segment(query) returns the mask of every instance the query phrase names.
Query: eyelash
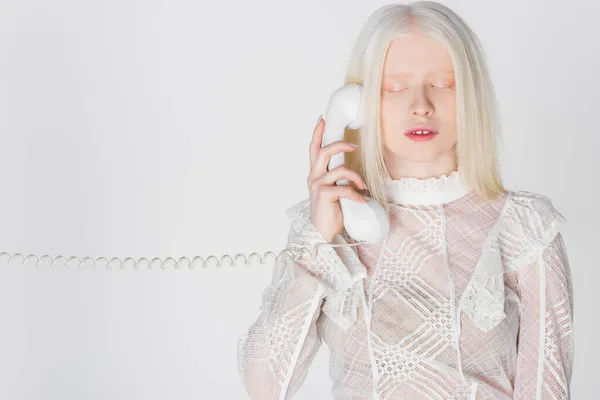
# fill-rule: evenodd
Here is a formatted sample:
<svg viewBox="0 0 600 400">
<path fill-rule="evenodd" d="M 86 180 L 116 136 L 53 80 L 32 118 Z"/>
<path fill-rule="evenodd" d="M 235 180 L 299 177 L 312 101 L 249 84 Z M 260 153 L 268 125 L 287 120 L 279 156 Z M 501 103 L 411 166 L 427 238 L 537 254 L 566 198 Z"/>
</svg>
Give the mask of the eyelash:
<svg viewBox="0 0 600 400">
<path fill-rule="evenodd" d="M 431 85 L 435 88 L 444 91 L 450 91 L 453 87 L 453 85 L 449 87 L 440 87 Z M 400 90 L 389 90 L 389 92 L 393 93 L 397 93 L 401 92 L 407 88 L 404 88 Z"/>
</svg>

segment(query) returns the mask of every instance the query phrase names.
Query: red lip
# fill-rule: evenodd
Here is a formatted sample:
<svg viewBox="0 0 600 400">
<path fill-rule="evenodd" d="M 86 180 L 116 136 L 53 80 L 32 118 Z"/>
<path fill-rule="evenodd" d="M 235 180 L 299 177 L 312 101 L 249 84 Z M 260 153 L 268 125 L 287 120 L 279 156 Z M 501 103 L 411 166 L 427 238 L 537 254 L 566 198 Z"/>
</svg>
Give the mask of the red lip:
<svg viewBox="0 0 600 400">
<path fill-rule="evenodd" d="M 415 131 L 428 131 L 435 134 L 436 132 L 437 134 L 437 130 L 431 126 L 427 125 L 417 125 L 406 131 L 405 134 L 406 135 L 412 134 Z"/>
</svg>

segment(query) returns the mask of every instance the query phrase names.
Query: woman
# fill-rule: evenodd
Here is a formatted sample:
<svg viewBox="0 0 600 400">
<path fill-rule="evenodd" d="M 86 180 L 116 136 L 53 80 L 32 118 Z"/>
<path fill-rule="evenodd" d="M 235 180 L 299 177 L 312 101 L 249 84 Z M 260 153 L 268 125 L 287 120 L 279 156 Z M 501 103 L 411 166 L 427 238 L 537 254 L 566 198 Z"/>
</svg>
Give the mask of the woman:
<svg viewBox="0 0 600 400">
<path fill-rule="evenodd" d="M 369 19 L 356 42 L 345 83 L 362 83 L 366 96 L 366 124 L 358 131 L 346 130 L 346 140 L 320 148 L 325 121 L 319 119 L 310 147 L 309 197 L 286 211 L 291 221 L 289 248 L 295 251 L 319 245 L 317 258 L 278 259 L 271 285 L 264 290 L 261 309 L 237 347 L 240 370 L 246 390 L 255 399 L 288 399 L 298 390 L 322 341 L 329 346 L 334 399 L 569 399 L 573 361 L 573 295 L 566 249 L 559 229 L 565 219 L 546 197 L 529 192 L 505 191 L 498 175 L 496 140 L 498 134 L 497 111 L 483 53 L 475 35 L 453 11 L 435 2 L 416 2 L 409 5 L 388 5 L 377 10 Z M 354 243 L 345 230 L 338 200 L 341 196 L 362 202 L 364 193 L 381 202 L 390 216 L 390 233 L 383 243 L 372 245 Z M 346 151 L 346 165 L 327 171 L 330 156 Z M 353 185 L 335 187 L 335 181 L 346 177 Z M 326 244 L 353 245 L 357 247 L 333 247 Z M 358 149 L 347 142 L 359 143 Z"/>
</svg>

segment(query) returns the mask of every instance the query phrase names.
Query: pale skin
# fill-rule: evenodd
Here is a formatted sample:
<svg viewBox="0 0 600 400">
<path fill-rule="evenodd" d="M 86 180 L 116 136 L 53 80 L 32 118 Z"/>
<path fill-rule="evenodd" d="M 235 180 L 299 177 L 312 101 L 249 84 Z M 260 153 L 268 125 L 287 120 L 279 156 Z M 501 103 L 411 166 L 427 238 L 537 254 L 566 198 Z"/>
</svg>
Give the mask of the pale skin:
<svg viewBox="0 0 600 400">
<path fill-rule="evenodd" d="M 410 34 L 397 38 L 390 46 L 385 58 L 381 90 L 381 115 L 382 137 L 387 166 L 392 179 L 411 177 L 422 179 L 447 175 L 456 169 L 455 155 L 457 138 L 456 129 L 456 101 L 454 71 L 451 55 L 442 43 L 415 29 Z M 343 165 L 327 172 L 327 166 L 332 155 L 345 151 L 356 151 L 348 142 L 340 141 L 321 147 L 325 121 L 320 119 L 314 130 L 309 149 L 311 170 L 307 179 L 311 208 L 311 221 L 329 243 L 342 228 L 343 220 L 338 200 L 341 196 L 357 201 L 366 201 L 363 196 L 350 186 L 336 186 L 335 181 L 346 178 L 363 191 L 366 186 L 361 176 Z M 408 129 L 421 124 L 432 126 L 438 133 L 431 141 L 415 141 L 404 135 Z"/>
</svg>

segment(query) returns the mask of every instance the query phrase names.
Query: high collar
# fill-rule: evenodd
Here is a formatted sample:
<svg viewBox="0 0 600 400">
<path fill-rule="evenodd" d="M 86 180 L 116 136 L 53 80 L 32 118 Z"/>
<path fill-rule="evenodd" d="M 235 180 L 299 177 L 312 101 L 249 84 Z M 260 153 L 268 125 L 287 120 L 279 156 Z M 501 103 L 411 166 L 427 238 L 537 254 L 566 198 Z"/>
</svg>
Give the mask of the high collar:
<svg viewBox="0 0 600 400">
<path fill-rule="evenodd" d="M 458 169 L 447 175 L 423 179 L 411 177 L 397 179 L 385 178 L 385 189 L 388 200 L 394 204 L 405 205 L 425 205 L 444 204 L 458 199 L 468 194 L 470 190 L 465 183 L 461 169 L 459 166 Z"/>
</svg>

